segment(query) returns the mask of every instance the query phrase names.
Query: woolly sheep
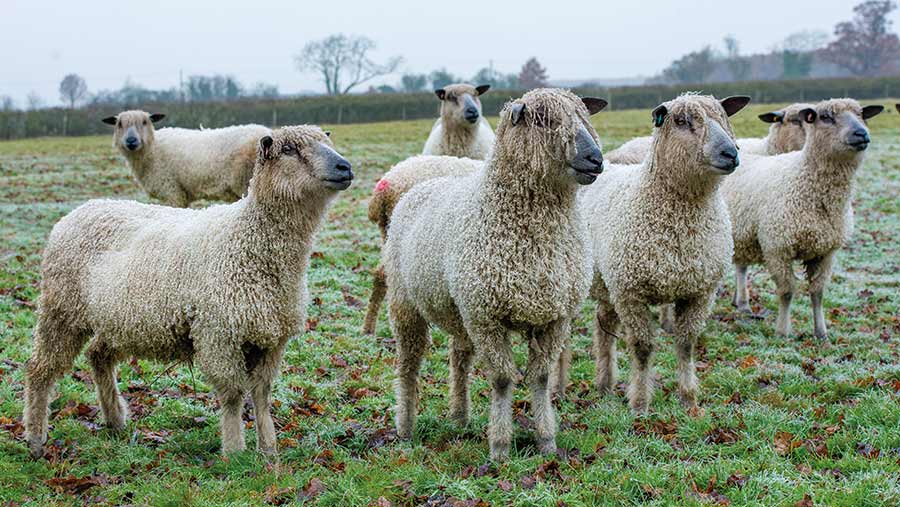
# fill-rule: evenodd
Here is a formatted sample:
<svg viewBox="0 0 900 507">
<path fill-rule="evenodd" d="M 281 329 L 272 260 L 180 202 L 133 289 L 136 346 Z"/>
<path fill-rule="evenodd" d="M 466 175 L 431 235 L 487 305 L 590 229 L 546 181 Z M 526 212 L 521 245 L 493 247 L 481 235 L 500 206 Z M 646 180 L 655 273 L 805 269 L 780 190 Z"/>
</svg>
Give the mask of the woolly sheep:
<svg viewBox="0 0 900 507">
<path fill-rule="evenodd" d="M 488 122 L 483 118 L 481 104 L 478 97 L 489 90 L 490 85 L 473 86 L 469 84 L 460 83 L 448 85 L 434 92 L 441 101 L 440 118 L 436 121 L 426 142 L 422 154 L 427 155 L 441 155 L 463 157 L 481 160 L 485 159 L 493 145 L 495 136 Z"/>
<path fill-rule="evenodd" d="M 165 361 L 195 361 L 219 394 L 223 453 L 245 448 L 241 416 L 245 392 L 250 389 L 256 414 L 257 448 L 266 455 L 276 453 L 276 436 L 269 408 L 271 391 L 288 338 L 298 333 L 305 319 L 306 275 L 312 240 L 333 197 L 351 184 L 350 164 L 333 150 L 330 140 L 318 127 L 301 126 L 280 129 L 260 140 L 258 157 L 248 195 L 236 203 L 199 210 L 179 209 L 128 201 L 90 200 L 60 220 L 52 230 L 43 257 L 41 291 L 33 350 L 26 372 L 25 426 L 31 454 L 38 458 L 47 437 L 48 401 L 53 384 L 69 368 L 85 344 L 106 425 L 117 430 L 125 427 L 127 406 L 116 386 L 116 364 L 129 356 Z"/>
<path fill-rule="evenodd" d="M 738 153 L 728 118 L 749 103 L 749 97 L 731 97 L 718 101 L 710 96 L 685 94 L 657 107 L 652 113 L 656 127 L 650 154 L 640 166 L 609 166 L 596 185 L 582 191 L 579 205 L 583 216 L 590 217 L 589 234 L 593 250 L 593 280 L 591 295 L 598 303 L 595 316 L 594 347 L 596 365 L 595 383 L 600 392 L 608 392 L 615 383 L 616 365 L 615 330 L 621 322 L 631 357 L 631 378 L 628 390 L 629 404 L 636 414 L 646 413 L 652 396 L 651 369 L 655 333 L 651 325 L 649 306 L 674 302 L 679 393 L 687 406 L 696 405 L 697 383 L 694 371 L 693 348 L 708 315 L 716 289 L 727 269 L 732 255 L 731 229 L 726 206 L 718 191 L 720 180 L 739 166 Z"/>
<path fill-rule="evenodd" d="M 827 333 L 822 304 L 824 289 L 830 278 L 834 254 L 851 236 L 853 224 L 852 195 L 854 174 L 861 165 L 870 140 L 865 121 L 880 113 L 884 107 L 877 105 L 862 107 L 853 99 L 831 99 L 801 111 L 800 115 L 806 124 L 807 138 L 802 151 L 775 156 L 751 159 L 723 185 L 723 191 L 733 223 L 735 276 L 736 286 L 733 302 L 740 311 L 748 311 L 747 266 L 763 263 L 776 284 L 779 303 L 776 331 L 782 337 L 791 333 L 790 306 L 795 290 L 794 261 L 800 261 L 805 265 L 813 311 L 815 336 L 825 339 Z"/>
<path fill-rule="evenodd" d="M 390 218 L 394 208 L 402 196 L 414 186 L 419 183 L 440 177 L 468 175 L 483 166 L 483 161 L 446 156 L 418 155 L 405 160 L 392 167 L 376 184 L 368 208 L 368 219 L 378 225 L 381 233 L 382 243 L 386 239 Z M 380 262 L 378 267 L 373 271 L 373 289 L 369 301 L 363 328 L 364 334 L 374 334 L 380 308 L 386 292 L 386 283 L 383 268 Z"/>
<path fill-rule="evenodd" d="M 466 424 L 469 411 L 468 379 L 475 353 L 485 365 L 492 388 L 488 437 L 492 459 L 502 460 L 508 456 L 512 432 L 511 401 L 517 371 L 508 334 L 516 330 L 528 341 L 529 353 L 525 376 L 531 389 L 538 448 L 543 452 L 554 452 L 556 424 L 548 388 L 549 372 L 569 334 L 570 323 L 588 289 L 590 256 L 585 227 L 576 205 L 577 186 L 592 183 L 602 169 L 602 156 L 588 116 L 606 105 L 601 99 L 582 99 L 564 90 L 537 89 L 506 105 L 501 115 L 495 147 L 484 168 L 467 177 L 436 179 L 416 186 L 400 200 L 392 216 L 383 258 L 388 284 L 390 326 L 397 341 L 396 425 L 400 438 L 411 439 L 416 411 L 418 375 L 422 359 L 429 346 L 429 324 L 436 324 L 452 335 L 450 341 L 450 415 L 457 423 Z"/>
<path fill-rule="evenodd" d="M 742 155 L 774 155 L 802 149 L 805 138 L 805 132 L 798 116 L 799 111 L 811 105 L 804 103 L 795 103 L 781 110 L 772 111 L 759 115 L 760 120 L 771 124 L 769 134 L 763 138 L 745 138 L 737 139 L 737 143 Z M 625 165 L 640 164 L 651 150 L 652 136 L 645 136 L 632 139 L 606 155 L 606 159 L 609 163 Z"/>
<path fill-rule="evenodd" d="M 262 136 L 271 135 L 271 129 L 258 125 L 246 125 L 215 129 L 200 129 L 166 128 L 155 131 L 153 124 L 165 118 L 164 114 L 149 114 L 143 111 L 126 111 L 101 120 L 115 126 L 113 144 L 126 158 L 138 183 L 151 196 L 170 206 L 187 207 L 195 200 L 206 199 L 232 202 L 241 198 L 246 192 L 256 159 L 256 147 Z"/>
</svg>

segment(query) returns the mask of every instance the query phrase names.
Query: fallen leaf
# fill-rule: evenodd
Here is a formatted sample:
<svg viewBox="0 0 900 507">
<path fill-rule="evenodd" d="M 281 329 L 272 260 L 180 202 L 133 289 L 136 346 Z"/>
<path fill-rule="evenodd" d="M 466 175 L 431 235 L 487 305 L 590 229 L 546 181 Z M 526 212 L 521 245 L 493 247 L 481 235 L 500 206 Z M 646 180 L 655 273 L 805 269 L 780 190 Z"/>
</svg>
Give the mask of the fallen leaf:
<svg viewBox="0 0 900 507">
<path fill-rule="evenodd" d="M 774 441 L 775 452 L 783 456 L 788 454 L 796 448 L 802 445 L 801 442 L 794 439 L 794 435 L 788 432 L 782 431 L 778 431 L 775 436 Z"/>
</svg>

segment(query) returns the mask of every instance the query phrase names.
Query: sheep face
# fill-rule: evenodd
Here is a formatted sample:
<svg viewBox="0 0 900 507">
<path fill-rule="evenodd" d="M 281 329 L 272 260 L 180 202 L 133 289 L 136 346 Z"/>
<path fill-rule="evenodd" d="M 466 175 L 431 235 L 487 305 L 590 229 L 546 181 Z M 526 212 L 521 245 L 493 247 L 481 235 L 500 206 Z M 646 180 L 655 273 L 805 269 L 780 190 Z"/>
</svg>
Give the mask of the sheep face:
<svg viewBox="0 0 900 507">
<path fill-rule="evenodd" d="M 165 118 L 164 114 L 151 114 L 138 110 L 123 112 L 113 116 L 102 119 L 104 123 L 115 126 L 113 141 L 113 147 L 117 148 L 127 155 L 133 155 L 138 153 L 146 147 L 152 144 L 154 137 L 154 123 L 158 122 Z"/>
<path fill-rule="evenodd" d="M 869 131 L 866 125 L 867 120 L 882 112 L 884 108 L 880 105 L 872 105 L 863 107 L 856 101 L 852 99 L 832 99 L 818 103 L 814 108 L 803 109 L 800 114 L 804 122 L 808 125 L 807 144 L 814 145 L 816 151 L 834 155 L 843 155 L 854 156 L 866 150 L 870 142 Z"/>
<path fill-rule="evenodd" d="M 331 195 L 336 191 L 344 190 L 350 186 L 353 176 L 350 163 L 334 150 L 329 134 L 314 126 L 296 126 L 282 128 L 260 139 L 257 154 L 257 161 L 251 186 L 255 195 L 265 199 L 297 201 L 309 196 L 311 192 L 322 195 Z"/>
<path fill-rule="evenodd" d="M 449 124 L 466 127 L 476 127 L 482 115 L 482 106 L 478 97 L 488 91 L 491 85 L 481 85 L 476 87 L 468 84 L 451 84 L 435 91 L 436 96 L 442 101 L 441 108 L 441 119 Z"/>
<path fill-rule="evenodd" d="M 806 139 L 806 133 L 805 124 L 799 114 L 801 110 L 814 107 L 813 105 L 804 103 L 796 103 L 781 110 L 765 113 L 758 116 L 762 121 L 771 124 L 768 136 L 769 154 L 776 154 L 786 153 L 802 149 Z"/>
<path fill-rule="evenodd" d="M 555 89 L 538 89 L 526 93 L 522 98 L 510 103 L 504 108 L 498 128 L 495 149 L 500 155 L 523 163 L 502 165 L 501 169 L 507 167 L 512 171 L 525 165 L 534 169 L 533 174 L 510 173 L 503 176 L 512 180 L 527 180 L 529 176 L 561 185 L 570 185 L 574 183 L 585 185 L 593 183 L 601 172 L 603 159 L 597 134 L 590 122 L 589 116 L 603 109 L 607 104 L 606 100 L 593 98 L 580 98 L 568 91 Z"/>
<path fill-rule="evenodd" d="M 687 174 L 672 174 L 677 178 L 687 179 L 696 178 L 706 178 L 711 174 L 716 175 L 729 174 L 735 170 L 739 164 L 738 150 L 728 117 L 740 110 L 750 101 L 749 97 L 731 97 L 718 101 L 713 97 L 687 94 L 658 106 L 652 113 L 656 130 L 654 134 L 654 160 L 664 161 L 665 170 L 687 172 Z"/>
</svg>

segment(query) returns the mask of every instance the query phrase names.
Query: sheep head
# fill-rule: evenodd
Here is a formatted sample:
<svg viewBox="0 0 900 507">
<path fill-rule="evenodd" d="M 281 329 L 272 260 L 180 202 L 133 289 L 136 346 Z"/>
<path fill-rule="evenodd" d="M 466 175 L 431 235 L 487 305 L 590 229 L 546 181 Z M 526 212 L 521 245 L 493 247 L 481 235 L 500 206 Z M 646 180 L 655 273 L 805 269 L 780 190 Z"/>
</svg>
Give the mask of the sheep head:
<svg viewBox="0 0 900 507">
<path fill-rule="evenodd" d="M 165 114 L 152 114 L 139 110 L 123 111 L 117 115 L 104 118 L 100 121 L 115 126 L 113 141 L 113 147 L 119 149 L 126 155 L 133 155 L 138 153 L 146 147 L 152 145 L 154 137 L 154 124 L 165 118 Z"/>
<path fill-rule="evenodd" d="M 800 111 L 814 106 L 806 103 L 796 103 L 779 110 L 758 115 L 761 121 L 771 124 L 768 137 L 769 154 L 778 154 L 801 150 L 806 140 L 805 122 L 800 118 Z"/>
<path fill-rule="evenodd" d="M 880 105 L 871 105 L 863 107 L 855 100 L 847 98 L 822 101 L 810 108 L 803 109 L 799 114 L 808 127 L 807 144 L 815 152 L 822 154 L 855 156 L 866 150 L 870 142 L 869 131 L 866 124 L 867 120 L 882 112 L 884 107 Z"/>
<path fill-rule="evenodd" d="M 482 116 L 482 107 L 479 96 L 489 91 L 490 85 L 473 86 L 469 84 L 461 83 L 459 84 L 451 84 L 435 90 L 435 94 L 441 102 L 441 118 L 449 127 L 476 128 L 478 123 Z"/>
<path fill-rule="evenodd" d="M 653 149 L 654 167 L 660 167 L 666 172 L 665 177 L 686 180 L 699 178 L 706 179 L 711 175 L 731 174 L 739 164 L 738 149 L 735 143 L 734 134 L 728 118 L 740 110 L 750 101 L 750 97 L 738 96 L 717 100 L 713 97 L 695 94 L 684 94 L 655 108 L 652 113 L 655 127 Z"/>
<path fill-rule="evenodd" d="M 519 99 L 506 104 L 501 114 L 494 151 L 494 157 L 491 170 L 497 172 L 496 176 L 508 182 L 526 181 L 530 178 L 570 185 L 576 183 L 583 185 L 592 183 L 602 170 L 602 154 L 597 134 L 590 122 L 589 116 L 603 109 L 607 104 L 606 100 L 593 98 L 580 98 L 568 91 L 559 89 L 537 89 L 529 92 Z M 528 167 L 529 173 L 523 173 L 522 169 Z"/>
<path fill-rule="evenodd" d="M 316 126 L 299 126 L 283 127 L 260 139 L 257 152 L 257 160 L 251 184 L 252 191 L 259 199 L 299 201 L 313 195 L 330 196 L 349 187 L 353 178 L 350 163 L 336 152 L 328 134 Z"/>
</svg>

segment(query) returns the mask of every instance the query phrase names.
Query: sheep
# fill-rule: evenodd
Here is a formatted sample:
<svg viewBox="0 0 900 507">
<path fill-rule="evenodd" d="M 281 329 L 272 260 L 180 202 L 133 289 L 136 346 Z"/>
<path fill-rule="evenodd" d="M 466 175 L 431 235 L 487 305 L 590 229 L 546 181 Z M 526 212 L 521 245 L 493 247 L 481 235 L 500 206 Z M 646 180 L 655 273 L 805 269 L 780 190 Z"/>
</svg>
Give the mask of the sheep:
<svg viewBox="0 0 900 507">
<path fill-rule="evenodd" d="M 811 106 L 805 103 L 796 103 L 779 110 L 769 112 L 759 115 L 760 120 L 771 124 L 768 137 L 760 138 L 745 138 L 737 139 L 737 144 L 743 155 L 774 155 L 802 149 L 805 138 L 803 126 L 799 121 L 798 111 Z M 624 165 L 633 165 L 640 164 L 651 150 L 652 136 L 643 136 L 634 138 L 607 154 L 606 159 L 609 163 Z"/>
<path fill-rule="evenodd" d="M 179 128 L 154 129 L 154 124 L 165 118 L 165 114 L 149 114 L 143 111 L 132 110 L 102 119 L 104 123 L 114 125 L 113 144 L 127 160 L 138 183 L 151 197 L 161 200 L 166 206 L 187 207 L 193 202 L 200 199 L 220 200 L 230 202 L 240 199 L 246 192 L 256 159 L 258 140 L 272 132 L 269 128 L 258 125 L 246 125 L 215 129 L 196 130 Z"/>
<path fill-rule="evenodd" d="M 489 124 L 482 116 L 482 107 L 478 97 L 489 91 L 490 85 L 473 86 L 469 84 L 460 83 L 448 85 L 435 91 L 436 96 L 441 100 L 440 118 L 436 121 L 424 146 L 422 155 L 441 155 L 463 157 L 481 160 L 486 159 L 493 145 L 495 136 Z"/>
<path fill-rule="evenodd" d="M 379 226 L 383 243 L 386 239 L 391 215 L 400 198 L 416 184 L 440 177 L 468 175 L 483 166 L 483 161 L 446 156 L 418 155 L 405 160 L 395 165 L 376 183 L 368 208 L 368 219 Z M 378 266 L 373 272 L 373 288 L 369 301 L 363 328 L 363 334 L 374 334 L 380 308 L 386 292 L 386 283 L 383 268 L 380 262 Z"/>
<path fill-rule="evenodd" d="M 194 361 L 217 391 L 221 406 L 222 451 L 226 453 L 245 449 L 241 418 L 245 391 L 250 390 L 255 410 L 258 451 L 268 455 L 276 454 L 276 436 L 269 408 L 271 391 L 288 338 L 298 333 L 305 320 L 306 280 L 311 244 L 328 206 L 339 191 L 348 188 L 353 177 L 349 163 L 334 150 L 328 137 L 316 126 L 299 126 L 280 129 L 260 139 L 257 160 L 247 196 L 235 203 L 212 206 L 202 210 L 182 209 L 117 200 L 90 200 L 61 219 L 53 228 L 43 253 L 41 290 L 32 354 L 26 366 L 25 426 L 27 443 L 33 456 L 39 457 L 47 437 L 48 401 L 53 385 L 71 365 L 85 344 L 106 425 L 119 431 L 126 425 L 127 407 L 116 386 L 116 364 L 129 356 L 163 361 Z"/>
<path fill-rule="evenodd" d="M 799 112 L 806 125 L 806 141 L 803 150 L 777 156 L 751 159 L 723 185 L 723 191 L 733 223 L 735 280 L 736 284 L 733 303 L 740 311 L 749 312 L 747 281 L 747 266 L 763 264 L 775 282 L 780 303 L 775 332 L 781 337 L 791 334 L 790 307 L 795 290 L 794 261 L 801 261 L 805 266 L 812 306 L 815 336 L 821 339 L 828 337 L 821 300 L 830 277 L 833 259 L 837 251 L 851 236 L 853 225 L 852 195 L 854 174 L 861 165 L 870 140 L 865 122 L 884 110 L 880 105 L 861 106 L 853 99 L 831 99 Z"/>
<path fill-rule="evenodd" d="M 392 216 L 383 255 L 391 329 L 397 342 L 396 423 L 399 437 L 411 439 L 416 411 L 419 368 L 429 344 L 429 324 L 437 325 L 452 335 L 450 342 L 450 415 L 458 424 L 466 424 L 469 413 L 468 379 L 475 353 L 485 365 L 493 389 L 488 434 L 491 458 L 502 461 L 508 457 L 512 432 L 511 407 L 513 384 L 517 374 L 509 333 L 516 331 L 528 342 L 529 352 L 525 376 L 531 390 L 538 449 L 546 454 L 555 450 L 556 423 L 548 389 L 549 372 L 568 336 L 571 322 L 588 290 L 590 253 L 584 224 L 576 206 L 577 186 L 591 184 L 602 170 L 602 155 L 589 116 L 607 105 L 602 99 L 580 98 L 565 90 L 537 89 L 506 105 L 501 113 L 494 150 L 483 168 L 466 177 L 437 179 L 417 185 L 400 200 Z"/>
<path fill-rule="evenodd" d="M 638 166 L 609 165 L 597 184 L 582 191 L 579 204 L 582 215 L 590 217 L 589 235 L 593 250 L 591 297 L 597 301 L 593 342 L 596 366 L 595 385 L 601 393 L 608 393 L 615 383 L 616 371 L 615 331 L 621 322 L 631 357 L 631 378 L 627 393 L 631 409 L 637 414 L 647 413 L 652 395 L 651 368 L 655 337 L 649 310 L 650 305 L 674 303 L 679 394 L 685 406 L 695 406 L 698 389 L 693 360 L 694 344 L 709 314 L 715 292 L 728 267 L 732 254 L 731 227 L 726 207 L 718 188 L 723 177 L 733 172 L 740 162 L 729 118 L 746 105 L 750 97 L 729 97 L 719 101 L 710 96 L 684 94 L 657 107 L 652 113 L 655 127 L 650 155 Z M 561 360 L 561 377 L 568 365 Z"/>
</svg>

